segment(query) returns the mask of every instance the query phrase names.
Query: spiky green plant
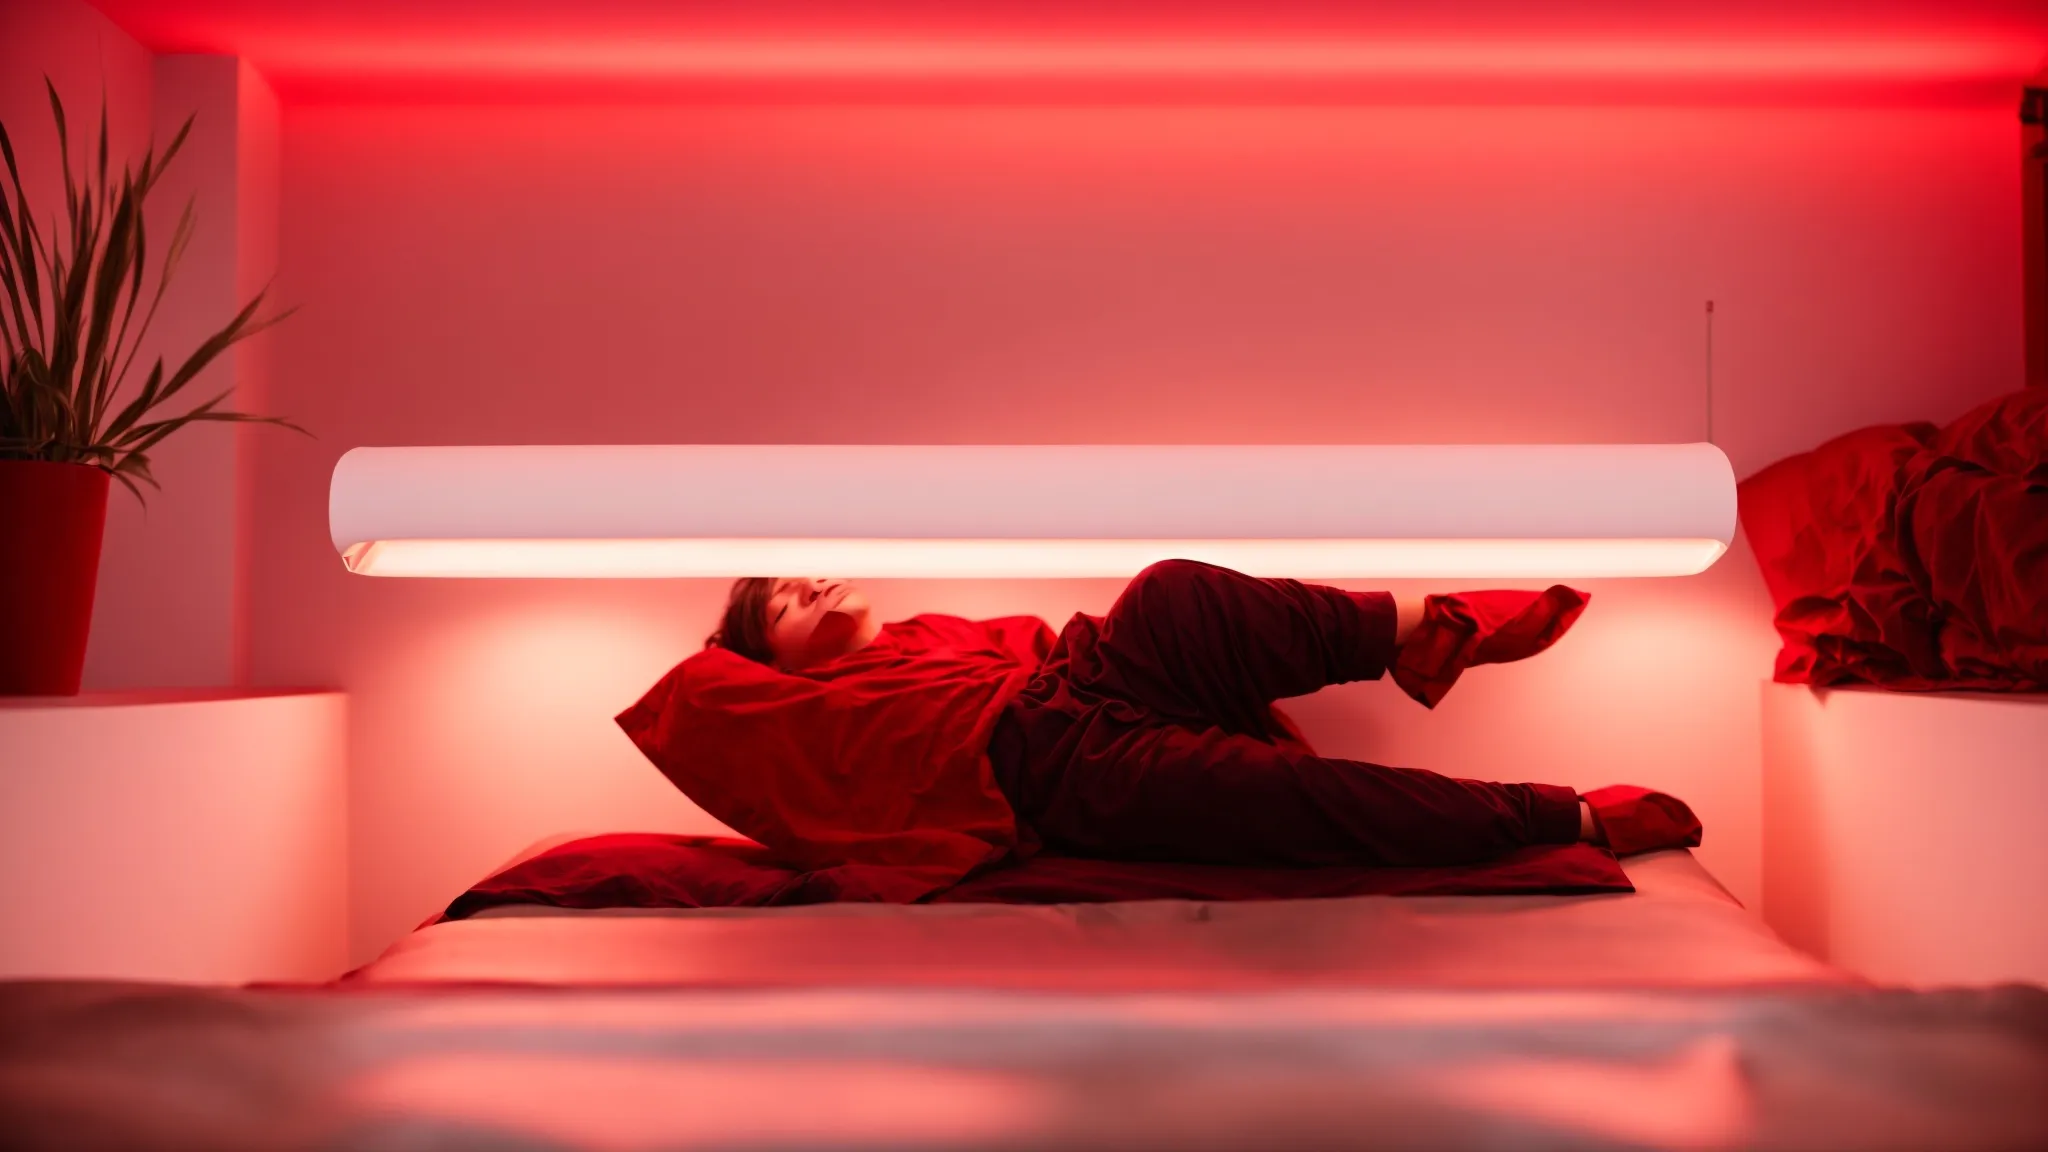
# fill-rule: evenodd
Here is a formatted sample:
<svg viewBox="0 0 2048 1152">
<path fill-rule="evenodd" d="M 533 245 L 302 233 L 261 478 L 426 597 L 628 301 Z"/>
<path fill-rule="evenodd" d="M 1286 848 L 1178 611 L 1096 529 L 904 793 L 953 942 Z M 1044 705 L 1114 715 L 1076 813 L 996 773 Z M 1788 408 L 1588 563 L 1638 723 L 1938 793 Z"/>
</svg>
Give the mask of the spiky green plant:
<svg viewBox="0 0 2048 1152">
<path fill-rule="evenodd" d="M 0 304 L 0 458 L 77 463 L 102 467 L 141 499 L 140 483 L 155 487 L 148 454 L 167 437 L 192 423 L 253 421 L 298 429 L 285 420 L 222 409 L 231 389 L 174 414 L 163 410 L 225 350 L 282 320 L 288 312 L 257 319 L 265 294 L 259 291 L 224 327 L 200 344 L 173 372 L 159 356 L 137 390 L 126 387 L 131 367 L 192 235 L 196 215 L 189 199 L 161 261 L 153 291 L 138 320 L 146 264 L 145 201 L 186 139 L 193 121 L 189 116 L 160 157 L 151 145 L 134 171 L 123 165 L 117 182 L 108 180 L 108 123 L 103 95 L 95 167 L 73 174 L 63 102 L 45 77 L 65 176 L 65 232 L 52 213 L 47 241 L 27 200 L 4 123 L 0 123 L 0 146 L 11 187 L 0 191 L 0 281 L 7 297 Z"/>
</svg>

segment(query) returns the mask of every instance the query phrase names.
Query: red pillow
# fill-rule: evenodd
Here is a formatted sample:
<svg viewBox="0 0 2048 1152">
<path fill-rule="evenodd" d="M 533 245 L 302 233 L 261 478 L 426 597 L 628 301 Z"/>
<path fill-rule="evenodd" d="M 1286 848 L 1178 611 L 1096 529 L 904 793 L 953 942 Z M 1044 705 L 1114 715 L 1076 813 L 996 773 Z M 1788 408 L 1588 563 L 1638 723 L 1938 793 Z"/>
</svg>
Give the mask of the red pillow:
<svg viewBox="0 0 2048 1152">
<path fill-rule="evenodd" d="M 1783 644 L 1776 666 L 1777 680 L 1818 684 L 1869 683 L 1895 689 L 2048 690 L 2048 428 L 2048 389 L 2031 389 L 1982 405 L 1939 432 L 1929 424 L 1874 427 L 1851 433 L 1764 469 L 1739 486 L 1740 518 L 1776 607 L 1775 622 Z"/>
<path fill-rule="evenodd" d="M 2036 387 L 1975 409 L 1941 430 L 1910 476 L 1898 509 L 1902 549 L 1919 562 L 1929 600 L 1937 606 L 1939 652 L 1951 680 L 1967 685 L 2030 691 L 2048 690 L 2048 388 Z"/>
<path fill-rule="evenodd" d="M 1252 900 L 1378 895 L 1566 894 L 1633 890 L 1610 852 L 1584 843 L 1534 846 L 1479 865 L 1419 868 L 1329 867 L 1315 868 L 1254 868 L 1041 856 L 993 868 L 931 897 L 934 902 L 1026 904 L 1087 903 L 1151 899 Z M 526 904 L 574 908 L 688 908 L 780 906 L 864 899 L 839 887 L 833 872 L 801 873 L 775 864 L 768 850 L 750 842 L 724 838 L 639 833 L 606 835 L 573 841 L 516 864 L 478 883 L 449 906 L 442 919 L 461 919 L 493 906 Z"/>
<path fill-rule="evenodd" d="M 585 838 L 564 844 L 510 866 L 478 883 L 448 906 L 443 919 L 462 919 L 491 906 L 533 904 L 572 908 L 672 908 L 749 907 L 801 902 L 801 874 L 774 865 L 762 845 L 726 838 L 640 833 L 622 833 Z"/>
<path fill-rule="evenodd" d="M 1741 521 L 1777 611 L 1775 621 L 1782 643 L 1774 674 L 1779 681 L 1827 684 L 1845 680 L 1933 686 L 1943 675 L 1926 618 L 1932 607 L 1915 588 L 1897 553 L 1895 535 L 1884 525 L 1897 498 L 1904 465 L 1923 450 L 1936 431 L 1929 424 L 1862 429 L 1771 466 L 1743 481 L 1738 490 Z"/>
<path fill-rule="evenodd" d="M 1007 855 L 1018 839 L 1016 818 L 994 778 L 986 750 L 997 715 L 1030 676 L 1042 652 L 1044 624 L 1026 619 L 973 622 L 951 617 L 924 616 L 888 625 L 868 648 L 799 674 L 786 673 L 714 647 L 684 660 L 617 721 L 663 774 L 710 815 L 770 849 L 779 863 L 821 875 L 847 897 L 899 902 L 917 899 Z"/>
</svg>

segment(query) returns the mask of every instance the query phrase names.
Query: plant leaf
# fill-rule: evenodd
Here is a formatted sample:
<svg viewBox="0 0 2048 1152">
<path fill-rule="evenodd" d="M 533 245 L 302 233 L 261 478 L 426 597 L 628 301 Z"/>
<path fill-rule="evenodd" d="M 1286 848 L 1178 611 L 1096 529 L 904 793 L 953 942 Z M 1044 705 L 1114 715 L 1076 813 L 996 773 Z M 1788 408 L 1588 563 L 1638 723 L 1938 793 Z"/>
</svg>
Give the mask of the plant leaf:
<svg viewBox="0 0 2048 1152">
<path fill-rule="evenodd" d="M 188 115 L 169 145 L 156 160 L 155 167 L 144 187 L 145 194 L 168 167 L 186 140 L 194 120 L 194 116 Z"/>
<path fill-rule="evenodd" d="M 193 232 L 196 220 L 193 201 L 189 197 L 175 230 L 160 273 L 158 283 L 149 307 L 137 332 L 137 336 L 118 372 L 118 378 L 125 379 L 135 357 L 143 343 L 142 337 L 148 330 Z"/>
<path fill-rule="evenodd" d="M 11 183 L 18 187 L 20 182 L 15 155 L 11 143 L 11 139 L 5 129 L 4 123 L 0 123 L 0 157 L 4 159 Z"/>
<path fill-rule="evenodd" d="M 23 399 L 48 414 L 40 417 L 32 416 L 30 422 L 34 426 L 50 429 L 61 428 L 70 425 L 74 407 L 71 393 L 53 378 L 49 366 L 37 349 L 29 348 L 21 354 L 16 378 L 23 386 Z"/>
<path fill-rule="evenodd" d="M 161 491 L 160 486 L 152 473 L 147 455 L 142 453 L 131 453 L 107 469 L 116 481 L 121 482 L 140 503 L 144 502 L 137 482 L 149 485 L 153 489 Z"/>
<path fill-rule="evenodd" d="M 49 359 L 53 377 L 65 387 L 74 387 L 83 382 L 78 372 L 81 331 L 84 327 L 93 253 L 97 243 L 97 228 L 90 223 L 76 230 L 73 238 L 72 257 L 56 280 L 61 286 L 53 315 Z M 85 439 L 74 432 L 74 438 Z"/>
<path fill-rule="evenodd" d="M 177 393 L 226 349 L 257 330 L 244 331 L 256 309 L 263 303 L 264 293 L 260 291 L 227 325 L 201 344 L 173 374 L 162 391 L 162 399 L 166 400 Z"/>
<path fill-rule="evenodd" d="M 205 419 L 215 407 L 225 400 L 231 390 L 224 391 L 183 414 L 137 425 L 119 440 L 114 441 L 114 446 L 136 452 L 146 451 L 170 433 L 191 422 Z"/>
<path fill-rule="evenodd" d="M 163 377 L 164 363 L 160 356 L 155 362 L 139 394 L 117 416 L 103 434 L 103 438 L 110 441 L 115 440 L 132 426 L 154 406 Z"/>
<path fill-rule="evenodd" d="M 109 133 L 108 128 L 108 103 L 106 86 L 103 78 L 102 85 L 102 102 L 99 126 L 97 158 L 98 162 L 98 181 L 103 191 L 109 187 L 107 178 Z"/>
<path fill-rule="evenodd" d="M 132 348 L 125 356 L 123 350 L 126 345 L 131 322 L 138 302 L 145 269 L 147 248 L 145 218 L 140 210 L 141 202 L 138 195 L 137 200 L 138 210 L 134 218 L 132 233 L 133 251 L 130 280 L 120 326 L 115 336 L 108 359 L 108 374 L 112 383 L 108 391 L 108 398 L 121 381 L 125 380 L 128 365 L 132 360 Z M 124 195 L 134 195 L 134 185 L 128 174 L 123 172 Z M 137 332 L 137 347 L 140 342 L 141 332 Z"/>
<path fill-rule="evenodd" d="M 145 148 L 138 168 L 120 167 L 118 183 L 113 176 L 109 103 L 104 83 L 96 140 L 78 170 L 70 168 L 68 120 L 54 82 L 44 76 L 64 176 L 64 211 L 50 214 L 47 241 L 22 188 L 11 141 L 0 124 L 0 155 L 7 165 L 7 185 L 0 188 L 0 280 L 7 288 L 0 312 L 0 456 L 82 463 L 106 469 L 140 500 L 142 485 L 155 486 L 149 454 L 165 438 L 194 423 L 267 423 L 306 433 L 286 419 L 224 409 L 231 388 L 178 415 L 156 414 L 228 349 L 284 320 L 293 310 L 258 318 L 270 293 L 267 286 L 179 363 L 156 356 L 137 394 L 126 397 L 125 381 L 196 231 L 196 205 L 188 199 L 164 252 L 157 283 L 145 309 L 141 304 L 148 257 L 146 197 L 187 141 L 195 119 L 187 116 L 166 149 Z"/>
<path fill-rule="evenodd" d="M 86 439 L 92 439 L 107 402 L 106 378 L 102 366 L 118 305 L 121 288 L 128 278 L 127 261 L 132 257 L 131 238 L 137 204 L 125 194 L 116 209 L 91 286 L 91 307 L 86 338 L 78 365 L 78 377 L 81 389 L 89 398 L 84 414 Z"/>
<path fill-rule="evenodd" d="M 66 119 L 61 99 L 49 77 L 45 74 L 44 78 L 49 101 L 52 109 L 59 144 L 60 160 L 63 171 L 68 209 L 75 228 L 78 214 L 78 197 L 72 171 L 69 166 L 68 137 Z"/>
<path fill-rule="evenodd" d="M 41 332 L 43 322 L 41 306 L 40 279 L 41 265 L 38 256 L 40 240 L 36 233 L 24 193 L 17 182 L 15 187 L 18 212 L 13 231 L 7 238 L 14 251 L 17 262 L 26 270 L 21 275 L 21 283 L 30 305 L 30 313 L 34 318 L 38 336 Z"/>
<path fill-rule="evenodd" d="M 6 248 L 14 253 L 14 259 L 21 269 L 20 275 L 27 279 L 26 289 L 30 296 L 39 334 L 41 319 L 35 281 L 38 270 L 33 251 L 23 254 L 22 250 L 28 243 L 26 228 L 29 215 L 10 138 L 4 124 L 0 122 L 0 156 L 4 158 L 10 184 L 20 205 L 24 230 L 17 233 L 14 212 L 10 209 L 5 193 L 0 191 L 0 239 L 4 239 Z M 11 296 L 16 292 L 15 277 L 9 275 L 7 282 Z M 16 299 L 15 306 L 18 314 L 20 302 Z M 24 340 L 28 339 L 24 325 Z"/>
<path fill-rule="evenodd" d="M 4 322 L 0 322 L 0 329 L 9 331 L 9 362 L 12 362 L 13 332 L 19 332 L 22 346 L 27 346 L 35 338 L 22 307 L 21 295 L 17 286 L 18 271 L 11 244 L 0 244 L 0 282 L 4 282 L 14 322 L 13 329 L 8 330 Z M 36 276 L 36 270 L 31 264 L 26 270 L 27 275 Z"/>
<path fill-rule="evenodd" d="M 111 473 L 113 479 L 124 486 L 139 504 L 146 504 L 142 493 L 133 480 L 126 475 L 118 472 Z"/>
<path fill-rule="evenodd" d="M 214 408 L 226 399 L 230 392 L 224 391 L 208 401 L 181 415 L 150 423 L 139 425 L 131 431 L 126 439 L 132 442 L 125 446 L 130 453 L 146 452 L 166 437 L 191 423 L 207 421 L 215 418 Z"/>
</svg>

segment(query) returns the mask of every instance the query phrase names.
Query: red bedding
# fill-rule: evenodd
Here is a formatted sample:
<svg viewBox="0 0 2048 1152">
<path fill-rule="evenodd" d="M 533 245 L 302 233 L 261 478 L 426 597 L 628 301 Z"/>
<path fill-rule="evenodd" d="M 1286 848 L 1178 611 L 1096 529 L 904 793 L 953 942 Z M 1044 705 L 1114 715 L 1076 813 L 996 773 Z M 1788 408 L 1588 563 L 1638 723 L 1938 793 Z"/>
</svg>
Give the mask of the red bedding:
<svg viewBox="0 0 2048 1152">
<path fill-rule="evenodd" d="M 1775 679 L 1819 685 L 1866 683 L 1901 690 L 2048 691 L 2048 389 L 2036 388 L 1983 405 L 1941 430 L 1925 423 L 1863 429 L 1771 466 L 1741 483 L 1740 516 L 1776 606 L 1776 624 L 1783 642 Z"/>
<path fill-rule="evenodd" d="M 1262 868 L 1099 860 L 1044 855 L 982 872 L 931 896 L 929 901 L 1024 904 L 1089 903 L 1152 899 L 1257 900 L 1366 895 L 1422 895 L 1567 894 L 1634 891 L 1611 852 L 1587 844 L 1535 846 L 1484 864 L 1453 867 L 1399 868 L 1348 867 Z M 866 889 L 843 887 L 836 869 L 805 872 L 778 866 L 761 844 L 727 838 L 624 832 L 565 843 L 487 878 L 451 903 L 442 918 L 457 921 L 494 906 L 528 904 L 573 908 L 685 908 L 777 906 L 874 899 Z"/>
</svg>

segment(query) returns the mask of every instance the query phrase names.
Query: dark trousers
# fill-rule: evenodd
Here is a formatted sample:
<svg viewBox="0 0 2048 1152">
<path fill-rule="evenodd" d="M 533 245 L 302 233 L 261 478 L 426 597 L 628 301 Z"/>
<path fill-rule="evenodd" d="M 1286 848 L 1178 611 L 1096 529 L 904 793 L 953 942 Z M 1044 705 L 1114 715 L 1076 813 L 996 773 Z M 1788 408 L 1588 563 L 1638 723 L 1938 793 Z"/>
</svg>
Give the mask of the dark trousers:
<svg viewBox="0 0 2048 1152">
<path fill-rule="evenodd" d="M 1323 865 L 1328 864 L 1443 865 L 1487 860 L 1525 845 L 1576 841 L 1580 821 L 1577 794 L 1559 786 L 1472 781 L 1316 754 L 1271 705 L 1333 684 L 1381 677 L 1395 653 L 1395 612 L 1391 595 L 1347 591 L 1289 580 L 1263 580 L 1192 561 L 1167 561 L 1140 572 L 1104 618 L 1077 615 L 1066 625 L 1044 667 L 1004 715 L 990 749 L 998 777 L 1021 819 L 1048 848 L 1073 855 L 1231 864 Z"/>
</svg>

